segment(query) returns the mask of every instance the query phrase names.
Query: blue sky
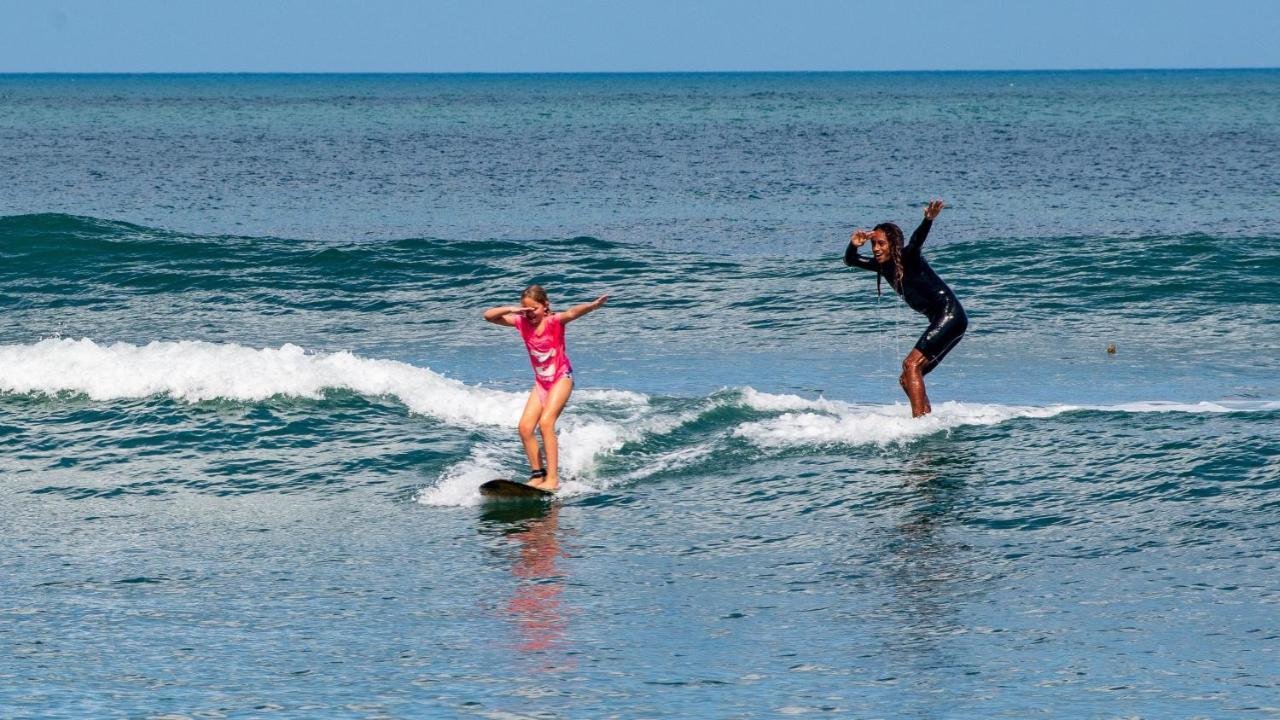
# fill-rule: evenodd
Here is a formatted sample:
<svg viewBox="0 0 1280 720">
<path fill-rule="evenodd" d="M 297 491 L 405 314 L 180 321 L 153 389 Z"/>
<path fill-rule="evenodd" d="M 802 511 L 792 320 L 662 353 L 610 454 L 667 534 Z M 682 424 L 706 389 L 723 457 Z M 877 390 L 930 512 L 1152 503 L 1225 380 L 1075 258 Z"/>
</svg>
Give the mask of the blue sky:
<svg viewBox="0 0 1280 720">
<path fill-rule="evenodd" d="M 899 70 L 1280 67 L 1280 0 L 953 0 L 786 0 L 361 0 L 0 0 L 0 72 L 514 72 L 805 70 Z"/>
</svg>

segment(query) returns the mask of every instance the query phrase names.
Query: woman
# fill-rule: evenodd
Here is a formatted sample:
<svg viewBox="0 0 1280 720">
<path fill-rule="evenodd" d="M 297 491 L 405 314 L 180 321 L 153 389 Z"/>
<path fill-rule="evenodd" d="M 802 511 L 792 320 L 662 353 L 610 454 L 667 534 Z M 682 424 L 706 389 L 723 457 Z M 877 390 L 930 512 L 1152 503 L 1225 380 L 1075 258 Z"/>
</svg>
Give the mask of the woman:
<svg viewBox="0 0 1280 720">
<path fill-rule="evenodd" d="M 902 230 L 894 223 L 882 223 L 870 231 L 858 230 L 853 233 L 844 258 L 845 264 L 877 272 L 877 293 L 880 286 L 880 278 L 885 278 L 910 307 L 929 318 L 930 324 L 904 361 L 900 382 L 910 401 L 913 417 L 920 417 L 932 411 L 922 378 L 933 370 L 962 337 L 967 329 L 967 318 L 960 303 L 952 291 L 930 267 L 921 254 L 921 249 L 933 221 L 945 206 L 941 200 L 934 200 L 924 209 L 924 219 L 904 248 Z M 873 258 L 860 256 L 857 250 L 870 239 Z"/>
<path fill-rule="evenodd" d="M 532 469 L 528 485 L 549 491 L 558 489 L 558 445 L 555 433 L 555 425 L 573 389 L 572 368 L 566 353 L 564 325 L 602 306 L 609 297 L 605 295 L 590 303 L 579 305 L 560 313 L 551 313 L 547 294 L 541 286 L 534 284 L 523 290 L 520 306 L 502 306 L 489 309 L 484 314 L 484 319 L 489 322 L 518 329 L 527 349 L 534 371 L 535 381 L 518 426 L 519 433 Z M 537 429 L 541 432 L 548 467 L 543 469 L 536 435 Z"/>
</svg>

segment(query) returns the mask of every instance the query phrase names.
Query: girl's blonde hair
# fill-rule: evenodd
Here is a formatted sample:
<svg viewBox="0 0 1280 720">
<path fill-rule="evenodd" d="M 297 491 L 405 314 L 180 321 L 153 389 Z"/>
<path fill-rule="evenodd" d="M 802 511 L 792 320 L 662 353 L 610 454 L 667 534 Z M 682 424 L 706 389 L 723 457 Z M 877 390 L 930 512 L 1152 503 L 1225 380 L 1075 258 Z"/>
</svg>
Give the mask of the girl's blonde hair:
<svg viewBox="0 0 1280 720">
<path fill-rule="evenodd" d="M 521 296 L 522 300 L 526 298 L 531 299 L 544 306 L 549 308 L 549 300 L 546 292 L 544 288 L 537 284 L 533 284 L 524 289 Z"/>
</svg>

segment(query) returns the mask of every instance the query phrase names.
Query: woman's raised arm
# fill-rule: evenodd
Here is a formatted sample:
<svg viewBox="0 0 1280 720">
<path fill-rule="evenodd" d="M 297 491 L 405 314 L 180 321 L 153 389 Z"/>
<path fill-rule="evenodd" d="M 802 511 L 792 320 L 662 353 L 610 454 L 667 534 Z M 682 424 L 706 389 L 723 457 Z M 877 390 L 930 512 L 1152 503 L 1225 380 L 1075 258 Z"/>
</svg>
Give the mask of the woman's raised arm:
<svg viewBox="0 0 1280 720">
<path fill-rule="evenodd" d="M 913 233 L 906 247 L 907 250 L 919 250 L 924 243 L 928 235 L 932 222 L 945 207 L 945 204 L 940 200 L 933 200 L 928 204 L 924 210 L 924 219 Z"/>
</svg>

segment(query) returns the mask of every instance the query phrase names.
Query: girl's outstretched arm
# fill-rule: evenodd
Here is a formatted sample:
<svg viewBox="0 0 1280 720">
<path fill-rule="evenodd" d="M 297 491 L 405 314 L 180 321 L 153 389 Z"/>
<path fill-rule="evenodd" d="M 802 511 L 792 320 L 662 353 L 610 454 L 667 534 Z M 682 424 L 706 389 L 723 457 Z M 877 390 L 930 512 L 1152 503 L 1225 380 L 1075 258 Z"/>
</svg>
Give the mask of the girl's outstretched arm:
<svg viewBox="0 0 1280 720">
<path fill-rule="evenodd" d="M 516 327 L 510 315 L 522 313 L 524 309 L 519 306 L 498 306 L 484 311 L 484 319 L 489 322 L 494 324 L 511 327 Z"/>
<path fill-rule="evenodd" d="M 607 295 L 602 295 L 593 302 L 575 306 L 564 312 L 558 313 L 558 317 L 561 323 L 568 323 L 580 317 L 597 309 L 605 304 L 610 297 Z"/>
</svg>

